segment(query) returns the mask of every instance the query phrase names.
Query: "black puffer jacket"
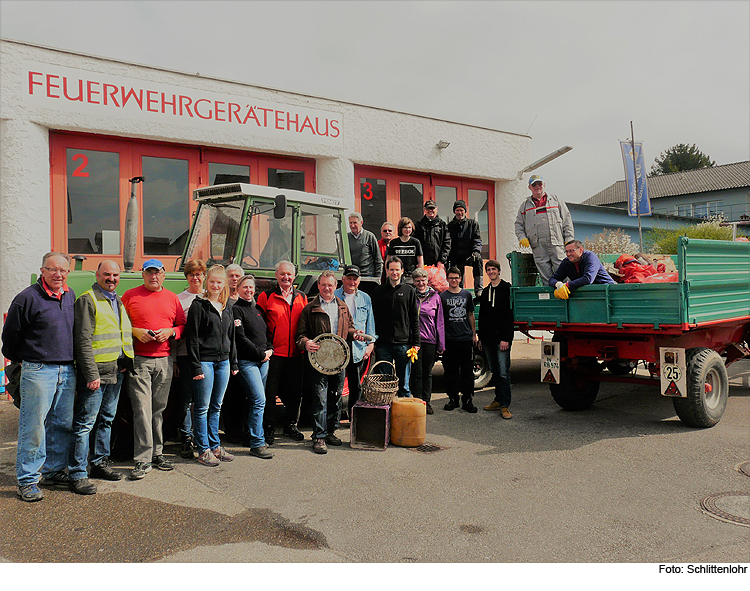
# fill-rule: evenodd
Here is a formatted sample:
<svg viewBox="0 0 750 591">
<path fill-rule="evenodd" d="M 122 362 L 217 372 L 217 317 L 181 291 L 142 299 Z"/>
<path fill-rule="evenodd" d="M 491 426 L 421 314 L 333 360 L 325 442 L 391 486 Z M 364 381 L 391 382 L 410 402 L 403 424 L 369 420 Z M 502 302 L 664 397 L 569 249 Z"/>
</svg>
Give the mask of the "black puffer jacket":
<svg viewBox="0 0 750 591">
<path fill-rule="evenodd" d="M 434 220 L 430 220 L 426 215 L 415 224 L 414 237 L 421 242 L 423 251 L 425 265 L 435 265 L 438 261 L 447 266 L 450 249 L 451 251 L 451 238 L 448 228 L 447 223 L 437 215 Z"/>
<path fill-rule="evenodd" d="M 260 362 L 264 359 L 266 350 L 272 350 L 272 345 L 267 335 L 267 328 L 262 311 L 254 302 L 238 298 L 232 308 L 234 320 L 235 338 L 238 359 L 247 361 Z"/>
</svg>

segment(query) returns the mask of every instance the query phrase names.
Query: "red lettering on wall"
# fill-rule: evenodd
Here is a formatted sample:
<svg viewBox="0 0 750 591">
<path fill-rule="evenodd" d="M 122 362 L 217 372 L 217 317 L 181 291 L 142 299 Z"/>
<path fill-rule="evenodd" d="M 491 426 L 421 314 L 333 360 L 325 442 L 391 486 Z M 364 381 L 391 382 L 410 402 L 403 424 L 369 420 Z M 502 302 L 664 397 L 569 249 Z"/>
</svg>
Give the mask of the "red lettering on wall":
<svg viewBox="0 0 750 591">
<path fill-rule="evenodd" d="M 73 171 L 72 176 L 77 177 L 89 177 L 89 173 L 84 171 L 84 170 L 88 163 L 88 159 L 86 155 L 80 153 L 73 155 L 72 160 L 73 161 L 81 160 L 81 164 Z"/>
<path fill-rule="evenodd" d="M 297 114 L 294 115 L 294 119 L 292 120 L 291 115 L 288 111 L 287 114 L 287 131 L 291 131 L 291 124 L 293 120 L 294 123 L 295 131 L 299 132 L 299 115 Z"/>
<path fill-rule="evenodd" d="M 228 122 L 232 123 L 232 116 L 234 115 L 236 119 L 237 123 L 241 123 L 238 112 L 240 108 L 240 105 L 233 103 L 228 103 Z"/>
<path fill-rule="evenodd" d="M 34 90 L 33 89 L 34 85 L 38 85 L 43 86 L 43 82 L 38 82 L 34 80 L 34 75 L 40 76 L 44 75 L 40 72 L 35 72 L 29 71 L 29 95 L 33 95 Z"/>
<path fill-rule="evenodd" d="M 78 79 L 78 95 L 75 97 L 70 96 L 68 92 L 68 81 L 67 77 L 63 77 L 63 94 L 66 99 L 73 101 L 78 101 L 83 102 L 84 98 L 83 97 L 83 81 Z"/>
<path fill-rule="evenodd" d="M 158 92 L 156 91 L 147 90 L 146 93 L 147 107 L 147 111 L 152 112 L 159 112 L 158 108 Z M 152 105 L 157 107 L 152 109 Z M 152 95 L 157 95 L 155 96 L 152 99 Z"/>
<path fill-rule="evenodd" d="M 190 109 L 190 105 L 192 104 L 192 99 L 186 96 L 180 95 L 179 98 L 179 113 L 181 117 L 183 114 L 183 107 L 191 118 L 194 117 Z M 187 100 L 186 104 L 182 104 L 184 103 L 183 99 Z"/>
<path fill-rule="evenodd" d="M 168 105 L 172 106 L 172 114 L 176 116 L 176 111 L 177 107 L 176 105 L 177 101 L 174 93 L 172 96 L 172 101 L 167 101 L 165 93 L 161 93 L 161 113 L 165 113 L 165 106 Z"/>
<path fill-rule="evenodd" d="M 93 104 L 101 104 L 97 101 L 92 99 L 92 95 L 99 95 L 101 91 L 92 89 L 92 84 L 97 86 L 101 83 L 93 81 L 87 81 L 87 102 Z"/>
<path fill-rule="evenodd" d="M 278 130 L 284 130 L 283 124 L 284 120 L 283 117 L 285 112 L 276 110 L 275 113 L 275 128 Z M 281 121 L 281 126 L 279 125 L 280 123 Z"/>
<path fill-rule="evenodd" d="M 317 116 L 315 119 L 315 128 L 317 135 L 328 136 L 329 133 L 328 128 L 329 121 L 326 117 L 325 122 L 325 131 L 321 133 L 319 126 L 319 119 Z"/>
<path fill-rule="evenodd" d="M 331 126 L 332 131 L 333 130 L 330 135 L 331 138 L 335 138 L 339 137 L 340 133 L 340 132 L 339 128 L 334 124 L 338 124 L 338 120 L 331 120 L 330 124 Z"/>
<path fill-rule="evenodd" d="M 242 122 L 242 124 L 246 124 L 249 118 L 250 119 L 254 119 L 257 125 L 260 127 L 261 125 L 255 112 L 254 107 L 250 107 L 246 116 Z"/>
<path fill-rule="evenodd" d="M 273 111 L 273 109 L 258 107 L 258 109 L 263 111 L 264 113 L 264 118 L 263 127 L 267 127 L 268 125 L 267 117 L 267 113 Z"/>
<path fill-rule="evenodd" d="M 59 94 L 56 96 L 51 93 L 51 89 L 54 88 L 60 89 L 59 85 L 52 84 L 51 79 L 59 79 L 59 76 L 47 74 L 46 76 L 47 86 L 47 98 L 60 98 Z"/>
<path fill-rule="evenodd" d="M 199 103 L 205 102 L 209 103 L 211 102 L 207 99 L 200 99 L 196 101 L 194 106 L 196 115 L 200 118 L 205 119 L 210 119 L 212 116 L 212 110 L 209 108 L 207 116 L 201 115 L 202 114 L 198 111 L 198 107 Z"/>
<path fill-rule="evenodd" d="M 306 116 L 304 121 L 300 129 L 299 130 L 300 132 L 304 131 L 305 128 L 309 128 L 313 135 L 317 135 L 313 127 L 310 119 L 309 116 Z"/>
<path fill-rule="evenodd" d="M 221 101 L 216 101 L 215 104 L 215 120 L 218 121 L 225 121 L 225 119 L 219 117 L 221 112 L 222 116 L 226 112 L 222 107 L 221 110 L 219 105 L 225 105 L 225 103 Z"/>
<path fill-rule="evenodd" d="M 105 83 L 103 86 L 103 99 L 104 105 L 108 105 L 108 98 L 112 101 L 116 107 L 120 106 L 117 101 L 116 94 L 119 88 L 115 85 L 107 84 Z"/>
<path fill-rule="evenodd" d="M 141 88 L 136 96 L 135 90 L 131 87 L 126 96 L 125 86 L 121 87 L 122 93 L 122 108 L 126 107 L 128 102 L 132 98 L 136 101 L 140 109 L 142 110 L 143 96 L 143 92 Z"/>
</svg>

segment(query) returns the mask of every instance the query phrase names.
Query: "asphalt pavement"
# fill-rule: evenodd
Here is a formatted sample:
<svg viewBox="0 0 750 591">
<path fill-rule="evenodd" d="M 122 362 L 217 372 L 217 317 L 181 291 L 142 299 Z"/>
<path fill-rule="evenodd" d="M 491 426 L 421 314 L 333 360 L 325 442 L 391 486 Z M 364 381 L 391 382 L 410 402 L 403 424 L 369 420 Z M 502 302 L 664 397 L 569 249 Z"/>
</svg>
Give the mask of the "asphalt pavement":
<svg viewBox="0 0 750 591">
<path fill-rule="evenodd" d="M 738 522 L 750 516 L 750 478 L 744 470 L 750 457 L 750 362 L 734 364 L 727 412 L 719 424 L 711 429 L 690 429 L 678 421 L 670 401 L 648 386 L 603 383 L 596 403 L 587 411 L 567 412 L 556 406 L 540 379 L 538 344 L 517 341 L 512 349 L 513 419 L 504 421 L 498 413 L 481 410 L 494 397 L 492 386 L 475 393 L 478 414 L 442 410 L 446 400 L 441 366 L 436 367 L 433 402 L 435 414 L 427 417 L 428 452 L 390 446 L 384 451 L 350 449 L 348 430 L 337 433 L 346 443 L 323 456 L 311 452 L 308 428 L 304 443 L 278 438 L 272 461 L 249 457 L 245 448 L 227 444 L 237 460 L 212 469 L 180 457 L 177 444 L 165 448 L 177 466 L 172 472 L 151 471 L 143 481 L 97 482 L 99 493 L 82 497 L 64 490 L 47 490 L 45 500 L 29 505 L 18 500 L 15 490 L 15 454 L 18 412 L 9 402 L 0 402 L 0 560 L 11 562 L 90 562 L 521 563 L 750 563 L 750 528 Z M 705 500 L 712 497 L 726 519 L 720 520 L 705 511 Z M 123 472 L 133 466 L 122 462 Z"/>
</svg>

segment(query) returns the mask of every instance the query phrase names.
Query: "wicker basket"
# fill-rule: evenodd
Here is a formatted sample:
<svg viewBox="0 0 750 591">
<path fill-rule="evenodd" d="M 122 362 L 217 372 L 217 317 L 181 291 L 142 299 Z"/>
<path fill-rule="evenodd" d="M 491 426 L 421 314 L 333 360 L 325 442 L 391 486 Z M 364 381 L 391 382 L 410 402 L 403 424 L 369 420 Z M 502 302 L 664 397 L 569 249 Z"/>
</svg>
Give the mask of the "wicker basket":
<svg viewBox="0 0 750 591">
<path fill-rule="evenodd" d="M 370 404 L 377 405 L 390 405 L 393 399 L 398 391 L 399 383 L 395 370 L 395 364 L 383 360 L 375 363 L 371 368 L 369 374 L 364 377 L 362 385 L 362 394 L 365 401 Z M 386 374 L 374 373 L 375 367 L 381 363 L 384 363 L 390 366 L 392 371 L 392 375 Z"/>
</svg>

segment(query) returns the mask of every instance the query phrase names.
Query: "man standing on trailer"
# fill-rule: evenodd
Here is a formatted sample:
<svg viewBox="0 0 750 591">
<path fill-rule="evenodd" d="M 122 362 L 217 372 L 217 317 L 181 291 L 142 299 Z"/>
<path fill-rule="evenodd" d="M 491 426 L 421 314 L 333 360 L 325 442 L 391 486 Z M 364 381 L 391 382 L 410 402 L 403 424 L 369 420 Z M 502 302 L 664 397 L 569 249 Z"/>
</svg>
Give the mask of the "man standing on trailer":
<svg viewBox="0 0 750 591">
<path fill-rule="evenodd" d="M 573 239 L 574 233 L 572 219 L 566 204 L 555 195 L 546 193 L 544 180 L 540 175 L 532 175 L 529 179 L 529 187 L 531 194 L 520 206 L 515 223 L 515 233 L 521 247 L 531 247 L 535 263 L 544 283 L 548 282 L 551 276 L 565 258 L 564 251 L 564 244 Z"/>
</svg>

